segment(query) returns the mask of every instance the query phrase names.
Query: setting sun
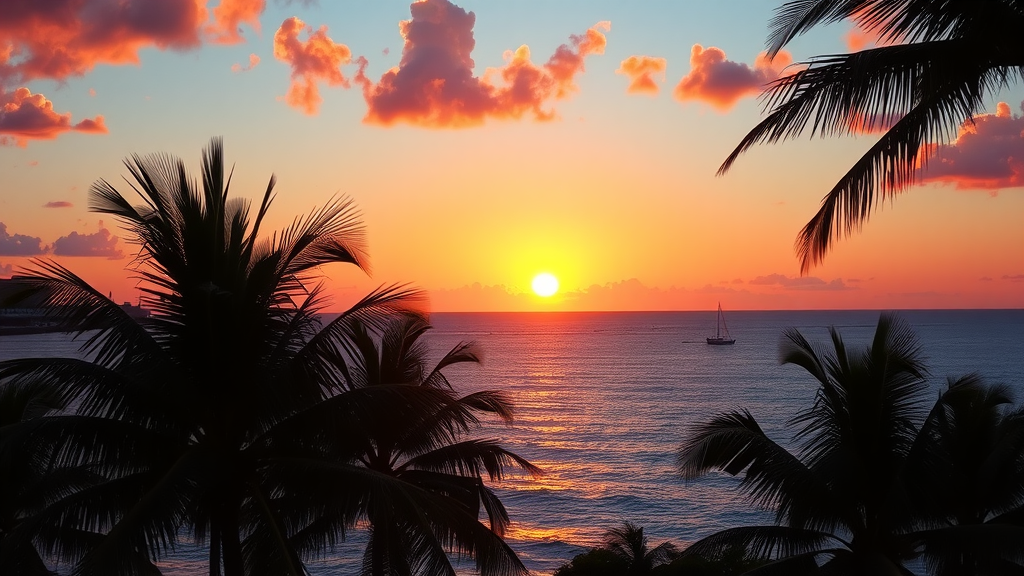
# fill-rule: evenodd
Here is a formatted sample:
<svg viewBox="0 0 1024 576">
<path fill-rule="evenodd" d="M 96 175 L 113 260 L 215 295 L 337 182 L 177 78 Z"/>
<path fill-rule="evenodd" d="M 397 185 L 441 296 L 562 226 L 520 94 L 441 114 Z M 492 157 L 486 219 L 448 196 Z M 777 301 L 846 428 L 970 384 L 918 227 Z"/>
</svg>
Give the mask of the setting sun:
<svg viewBox="0 0 1024 576">
<path fill-rule="evenodd" d="M 549 273 L 541 273 L 534 277 L 532 284 L 532 289 L 538 296 L 545 297 L 549 297 L 553 295 L 558 291 L 559 283 L 556 277 Z"/>
</svg>

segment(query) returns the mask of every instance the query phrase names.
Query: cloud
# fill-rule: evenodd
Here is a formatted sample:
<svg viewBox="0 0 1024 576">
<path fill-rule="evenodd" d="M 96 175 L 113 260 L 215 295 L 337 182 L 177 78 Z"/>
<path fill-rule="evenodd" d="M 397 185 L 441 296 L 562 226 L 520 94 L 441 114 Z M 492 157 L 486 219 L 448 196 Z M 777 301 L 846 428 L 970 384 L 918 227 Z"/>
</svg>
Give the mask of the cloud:
<svg viewBox="0 0 1024 576">
<path fill-rule="evenodd" d="M 1012 116 L 1009 104 L 999 101 L 996 114 L 980 114 L 962 125 L 954 143 L 937 145 L 918 174 L 920 183 L 952 184 L 959 189 L 983 189 L 995 192 L 999 189 L 1024 186 L 1024 116 Z"/>
<path fill-rule="evenodd" d="M 164 49 L 188 50 L 201 45 L 200 29 L 207 18 L 206 0 L 115 1 L 103 0 L 8 0 L 4 5 L 0 26 L 0 81 L 24 82 L 40 78 L 63 80 L 70 76 L 82 76 L 98 64 L 139 64 L 139 50 L 149 47 Z"/>
<path fill-rule="evenodd" d="M 231 67 L 232 72 L 237 73 L 249 71 L 256 67 L 260 62 L 260 57 L 253 53 L 249 55 L 249 64 L 243 67 L 241 64 L 237 63 L 233 64 Z"/>
<path fill-rule="evenodd" d="M 63 133 L 71 130 L 90 133 L 107 133 L 102 115 L 93 119 L 85 119 L 73 126 L 70 113 L 60 114 L 54 111 L 52 103 L 41 94 L 32 94 L 28 88 L 21 87 L 9 94 L 0 93 L 0 144 L 12 141 L 19 146 L 25 147 L 30 139 L 52 139 Z"/>
<path fill-rule="evenodd" d="M 474 76 L 472 54 L 475 44 L 473 31 L 475 15 L 445 0 L 424 0 L 411 5 L 411 20 L 401 22 L 400 30 L 404 40 L 403 54 L 399 66 L 384 73 L 376 84 L 365 75 L 367 61 L 362 58 L 355 80 L 361 83 L 368 110 L 363 122 L 385 126 L 403 123 L 424 127 L 455 128 L 481 125 L 488 119 L 519 119 L 528 115 L 539 121 L 553 120 L 557 116 L 549 106 L 553 101 L 564 99 L 578 91 L 574 77 L 584 71 L 584 61 L 587 56 L 604 53 L 606 38 L 602 32 L 610 30 L 610 22 L 600 22 L 581 35 L 570 35 L 570 43 L 561 45 L 544 65 L 538 66 L 532 62 L 529 46 L 524 45 L 504 53 L 505 66 L 487 69 L 481 77 Z"/>
<path fill-rule="evenodd" d="M 327 34 L 327 26 L 322 26 L 316 31 L 294 16 L 285 20 L 274 35 L 274 56 L 292 67 L 292 82 L 285 99 L 288 104 L 310 115 L 317 114 L 322 99 L 319 94 L 318 84 L 324 82 L 330 85 L 348 87 L 349 83 L 340 70 L 340 66 L 351 63 L 352 52 L 346 45 L 335 43 Z M 306 32 L 309 36 L 305 43 L 299 39 L 300 32 Z"/>
<path fill-rule="evenodd" d="M 779 286 L 785 289 L 800 290 L 849 290 L 854 288 L 846 285 L 840 277 L 827 282 L 817 277 L 790 277 L 776 273 L 765 276 L 759 276 L 749 281 L 749 285 L 775 286 Z"/>
<path fill-rule="evenodd" d="M 893 45 L 897 42 L 883 39 L 880 36 L 881 28 L 876 28 L 872 30 L 867 30 L 855 21 L 861 16 L 853 16 L 854 23 L 854 27 L 842 36 L 843 40 L 849 52 L 858 52 L 862 50 Z"/>
<path fill-rule="evenodd" d="M 73 207 L 73 203 L 66 201 L 50 201 L 43 205 L 43 207 L 48 208 L 66 208 Z"/>
<path fill-rule="evenodd" d="M 13 274 L 13 264 L 4 264 L 0 263 L 0 277 L 10 278 Z"/>
<path fill-rule="evenodd" d="M 903 115 L 897 114 L 862 114 L 857 116 L 849 122 L 849 128 L 851 132 L 862 134 L 868 134 L 883 133 L 887 131 L 901 119 Z"/>
<path fill-rule="evenodd" d="M 674 92 L 675 98 L 682 102 L 695 100 L 704 102 L 723 112 L 729 110 L 742 98 L 759 94 L 766 84 L 776 80 L 784 68 L 793 62 L 791 55 L 785 51 L 780 51 L 774 60 L 769 61 L 765 53 L 758 55 L 753 66 L 728 60 L 724 51 L 716 47 L 703 48 L 699 43 L 692 46 L 690 62 L 692 70 L 681 79 Z"/>
<path fill-rule="evenodd" d="M 0 221 L 0 255 L 7 256 L 33 256 L 43 254 L 47 249 L 40 238 L 19 234 L 9 234 L 6 225 Z"/>
<path fill-rule="evenodd" d="M 638 55 L 634 55 L 622 61 L 615 73 L 624 74 L 631 79 L 626 93 L 635 94 L 657 94 L 660 87 L 652 76 L 660 74 L 661 79 L 664 83 L 667 64 L 666 58 Z"/>
<path fill-rule="evenodd" d="M 213 9 L 213 17 L 214 23 L 207 28 L 207 32 L 211 35 L 210 41 L 219 44 L 236 44 L 244 42 L 239 29 L 240 24 L 247 23 L 259 34 L 260 26 L 259 17 L 265 9 L 266 5 L 265 0 L 222 0 L 218 6 Z"/>
<path fill-rule="evenodd" d="M 1006 280 L 1013 282 L 1024 282 L 1024 274 L 1017 274 L 1013 275 L 1003 275 L 1001 279 Z"/>
<path fill-rule="evenodd" d="M 101 225 L 100 229 L 96 232 L 91 234 L 80 234 L 76 231 L 72 231 L 69 235 L 58 238 L 55 242 L 53 248 L 53 253 L 58 256 L 104 257 L 111 260 L 124 258 L 124 253 L 118 245 L 118 237 L 113 235 Z"/>
<path fill-rule="evenodd" d="M 91 98 L 96 96 L 96 91 L 94 88 L 90 88 L 88 92 Z"/>
</svg>

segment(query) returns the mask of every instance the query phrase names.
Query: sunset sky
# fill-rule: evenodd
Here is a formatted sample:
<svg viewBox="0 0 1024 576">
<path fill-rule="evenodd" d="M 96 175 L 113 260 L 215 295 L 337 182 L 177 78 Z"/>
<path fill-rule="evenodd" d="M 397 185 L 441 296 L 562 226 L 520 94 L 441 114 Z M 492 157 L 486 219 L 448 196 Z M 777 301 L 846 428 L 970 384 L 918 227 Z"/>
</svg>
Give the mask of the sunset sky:
<svg viewBox="0 0 1024 576">
<path fill-rule="evenodd" d="M 984 113 L 953 142 L 938 148 L 918 186 L 874 214 L 861 233 L 840 243 L 823 264 L 801 278 L 792 243 L 824 195 L 878 135 L 798 141 L 754 148 L 723 178 L 714 173 L 742 136 L 762 118 L 757 93 L 789 63 L 861 48 L 872 40 L 845 23 L 814 30 L 770 63 L 761 55 L 775 2 L 738 0 L 712 2 L 565 0 L 554 1 L 426 0 L 421 3 L 245 0 L 53 0 L 13 0 L 0 4 L 0 278 L 11 276 L 35 257 L 56 259 L 120 301 L 136 299 L 135 282 L 125 270 L 138 247 L 127 242 L 116 222 L 86 210 L 90 183 L 103 178 L 128 191 L 122 159 L 132 154 L 171 153 L 198 172 L 200 150 L 215 136 L 223 136 L 229 162 L 235 164 L 233 194 L 258 198 L 272 173 L 279 181 L 269 229 L 279 229 L 337 195 L 350 196 L 360 206 L 367 227 L 372 276 L 343 265 L 326 269 L 338 309 L 377 285 L 407 281 L 429 291 L 433 310 L 676 310 L 731 309 L 1024 307 L 1024 87 L 1018 84 L 993 96 Z M 558 277 L 561 291 L 544 300 L 530 290 L 532 278 L 543 271 Z"/>
</svg>

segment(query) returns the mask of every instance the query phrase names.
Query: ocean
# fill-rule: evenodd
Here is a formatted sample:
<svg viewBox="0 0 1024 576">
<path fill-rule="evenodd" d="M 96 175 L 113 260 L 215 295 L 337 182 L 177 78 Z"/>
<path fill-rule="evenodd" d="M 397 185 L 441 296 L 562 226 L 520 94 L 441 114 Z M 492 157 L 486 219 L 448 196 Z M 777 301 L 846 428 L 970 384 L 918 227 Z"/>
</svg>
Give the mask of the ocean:
<svg viewBox="0 0 1024 576">
<path fill-rule="evenodd" d="M 771 514 L 750 506 L 736 489 L 738 479 L 720 473 L 684 483 L 674 470 L 675 452 L 693 426 L 724 410 L 748 408 L 768 435 L 788 446 L 792 433 L 787 420 L 812 400 L 817 383 L 798 367 L 778 365 L 778 347 L 783 329 L 797 327 L 809 340 L 827 344 L 829 325 L 838 328 L 849 348 L 867 346 L 880 314 L 874 311 L 837 311 L 733 312 L 725 311 L 734 346 L 708 346 L 704 339 L 715 332 L 716 312 L 544 313 L 436 313 L 430 318 L 434 328 L 426 337 L 436 359 L 461 341 L 474 341 L 483 352 L 483 364 L 456 366 L 446 372 L 458 391 L 493 389 L 509 392 L 517 409 L 514 424 L 487 423 L 477 436 L 497 439 L 544 470 L 542 478 L 513 477 L 496 486 L 513 522 L 506 539 L 532 571 L 547 575 L 579 553 L 599 544 L 605 531 L 628 520 L 644 527 L 652 546 L 667 540 L 682 546 L 724 528 L 771 521 Z M 918 334 L 928 365 L 935 396 L 949 377 L 975 372 L 1015 388 L 1024 402 L 1024 310 L 915 310 L 901 313 Z M 75 349 L 60 334 L 0 337 L 0 358 L 67 354 Z M 362 540 L 356 530 L 350 540 L 328 558 L 308 563 L 314 575 L 358 574 Z M 205 552 L 186 545 L 161 564 L 166 575 L 201 574 Z"/>
</svg>

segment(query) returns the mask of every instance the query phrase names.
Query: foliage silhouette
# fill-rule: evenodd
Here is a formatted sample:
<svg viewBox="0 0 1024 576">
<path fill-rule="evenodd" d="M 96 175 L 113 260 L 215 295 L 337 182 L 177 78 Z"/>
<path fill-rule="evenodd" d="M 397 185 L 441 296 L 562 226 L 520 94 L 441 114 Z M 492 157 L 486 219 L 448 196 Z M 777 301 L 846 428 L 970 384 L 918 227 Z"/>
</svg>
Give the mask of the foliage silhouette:
<svg viewBox="0 0 1024 576">
<path fill-rule="evenodd" d="M 785 332 L 780 354 L 782 361 L 803 367 L 820 385 L 814 403 L 791 420 L 801 449 L 795 455 L 767 437 L 747 410 L 720 414 L 698 427 L 679 451 L 679 467 L 684 478 L 694 478 L 715 469 L 742 476 L 740 486 L 756 504 L 776 511 L 776 525 L 732 528 L 707 537 L 690 546 L 684 553 L 712 556 L 729 547 L 743 547 L 752 557 L 772 561 L 752 570 L 749 574 L 910 574 L 906 562 L 923 555 L 936 574 L 1013 574 L 1024 569 L 1022 509 L 1022 459 L 1024 423 L 1020 409 L 1008 410 L 1009 397 L 1004 387 L 987 387 L 974 375 L 951 381 L 930 410 L 926 413 L 927 385 L 918 342 L 909 327 L 893 315 L 881 315 L 871 345 L 861 352 L 849 351 L 838 332 L 831 329 L 831 350 L 811 344 L 796 329 Z"/>
<path fill-rule="evenodd" d="M 914 0 L 792 0 L 777 8 L 768 41 L 768 55 L 773 57 L 794 38 L 816 26 L 850 19 L 863 29 L 878 35 L 885 45 L 853 53 L 815 57 L 800 68 L 770 84 L 765 93 L 766 118 L 750 131 L 720 167 L 719 174 L 724 174 L 744 151 L 759 143 L 776 143 L 809 132 L 812 137 L 854 134 L 865 129 L 885 129 L 884 133 L 823 198 L 820 209 L 801 231 L 795 244 L 804 274 L 823 260 L 835 241 L 859 230 L 875 206 L 895 197 L 914 183 L 920 166 L 926 164 L 929 144 L 955 137 L 960 126 L 982 110 L 989 96 L 1024 76 L 1024 52 L 1019 41 L 1024 24 L 1024 3 L 1019 0 L 956 0 L 941 2 Z M 899 118 L 889 127 L 885 118 Z"/>
<path fill-rule="evenodd" d="M 368 492 L 408 489 L 404 481 L 370 474 L 350 462 L 363 438 L 361 427 L 379 409 L 401 406 L 407 414 L 433 413 L 451 404 L 450 393 L 395 383 L 362 390 L 352 386 L 344 352 L 354 350 L 349 338 L 356 322 L 372 329 L 383 328 L 391 315 L 413 309 L 421 293 L 398 285 L 379 288 L 325 325 L 317 315 L 327 303 L 319 282 L 321 267 L 335 262 L 366 267 L 362 225 L 350 199 L 336 199 L 266 239 L 259 234 L 273 197 L 272 177 L 253 215 L 248 201 L 229 197 L 230 175 L 225 169 L 222 142 L 216 138 L 204 152 L 200 179 L 190 177 L 181 161 L 167 156 L 134 157 L 126 162 L 142 204 L 135 205 L 104 180 L 90 189 L 90 209 L 116 217 L 140 247 L 133 266 L 150 317 L 139 322 L 69 270 L 44 260 L 22 280 L 24 297 L 39 297 L 65 328 L 81 335 L 84 359 L 27 358 L 0 363 L 0 379 L 7 393 L 42 386 L 75 405 L 68 417 L 40 419 L 52 441 L 45 466 L 59 471 L 86 464 L 95 481 L 69 489 L 33 513 L 31 521 L 41 528 L 31 536 L 45 555 L 76 565 L 77 574 L 145 574 L 153 571 L 152 562 L 173 549 L 182 530 L 209 547 L 209 573 L 230 576 L 259 573 L 305 574 L 303 560 L 333 546 L 364 513 Z M 326 484 L 339 494 L 327 505 L 307 495 L 323 493 Z"/>
<path fill-rule="evenodd" d="M 370 390 L 397 384 L 438 394 L 446 400 L 429 410 L 403 411 L 401 404 L 380 407 L 359 429 L 360 446 L 355 460 L 367 471 L 401 481 L 372 488 L 365 493 L 365 515 L 370 534 L 363 561 L 362 573 L 371 576 L 406 576 L 410 574 L 455 575 L 449 551 L 475 558 L 481 574 L 526 574 L 526 569 L 501 537 L 510 522 L 505 508 L 483 479 L 500 480 L 511 465 L 534 475 L 540 471 L 525 459 L 501 447 L 496 440 L 466 438 L 480 422 L 479 415 L 489 414 L 508 422 L 512 417 L 512 404 L 504 394 L 494 391 L 478 391 L 459 397 L 444 372 L 447 367 L 480 361 L 473 344 L 461 343 L 449 351 L 431 368 L 428 351 L 421 338 L 431 327 L 422 317 L 409 314 L 394 316 L 375 338 L 360 321 L 346 323 L 347 340 L 353 344 L 349 383 L 353 391 Z M 487 527 L 477 520 L 482 512 L 490 520 Z"/>
</svg>

